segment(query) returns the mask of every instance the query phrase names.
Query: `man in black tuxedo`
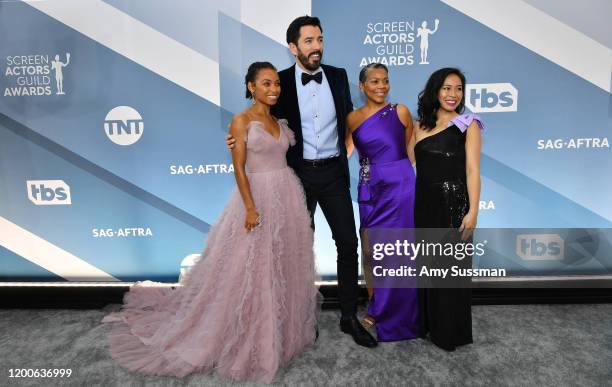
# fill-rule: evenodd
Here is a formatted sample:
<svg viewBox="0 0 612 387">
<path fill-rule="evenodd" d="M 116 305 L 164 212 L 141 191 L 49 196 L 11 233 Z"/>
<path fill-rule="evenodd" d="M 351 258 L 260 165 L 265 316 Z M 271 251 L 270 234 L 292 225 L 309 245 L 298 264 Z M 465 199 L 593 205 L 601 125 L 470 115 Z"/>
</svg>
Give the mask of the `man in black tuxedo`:
<svg viewBox="0 0 612 387">
<path fill-rule="evenodd" d="M 287 29 L 287 43 L 297 62 L 292 66 L 279 72 L 281 87 L 280 97 L 271 110 L 274 116 L 287 119 L 290 127 L 295 133 L 296 145 L 288 149 L 287 156 L 288 165 L 293 168 L 301 180 L 306 194 L 307 206 L 310 212 L 314 230 L 314 214 L 318 203 L 330 227 L 337 250 L 337 265 L 338 289 L 341 308 L 340 329 L 351 336 L 357 344 L 368 347 L 375 347 L 378 343 L 362 326 L 356 317 L 358 290 L 358 245 L 352 203 L 349 188 L 350 179 L 346 149 L 344 141 L 346 130 L 345 122 L 347 114 L 353 110 L 347 75 L 344 69 L 321 64 L 323 49 L 322 29 L 318 17 L 303 16 L 294 20 Z"/>
<path fill-rule="evenodd" d="M 351 334 L 358 344 L 369 347 L 376 347 L 376 341 L 361 325 L 355 316 L 358 296 L 358 246 L 353 209 L 349 188 L 350 179 L 346 148 L 344 141 L 346 130 L 346 115 L 353 110 L 347 75 L 344 69 L 322 64 L 323 46 L 322 30 L 319 19 L 315 17 L 303 16 L 294 20 L 287 29 L 287 43 L 297 62 L 292 66 L 279 72 L 281 87 L 281 94 L 277 104 L 272 107 L 272 113 L 278 118 L 287 118 L 290 128 L 295 132 L 296 144 L 287 151 L 287 161 L 301 179 L 306 194 L 307 206 L 310 212 L 314 229 L 314 214 L 318 203 L 330 227 L 337 250 L 337 265 L 338 289 L 342 315 L 340 325 L 343 332 Z"/>
</svg>

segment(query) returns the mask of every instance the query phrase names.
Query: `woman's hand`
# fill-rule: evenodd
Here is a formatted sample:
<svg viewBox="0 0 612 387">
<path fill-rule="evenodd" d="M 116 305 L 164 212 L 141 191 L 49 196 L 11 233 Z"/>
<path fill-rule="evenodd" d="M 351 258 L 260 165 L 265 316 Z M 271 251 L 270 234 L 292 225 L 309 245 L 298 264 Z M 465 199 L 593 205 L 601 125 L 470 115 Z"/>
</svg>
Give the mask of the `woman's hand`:
<svg viewBox="0 0 612 387">
<path fill-rule="evenodd" d="M 247 210 L 246 218 L 245 223 L 245 228 L 247 229 L 247 233 L 258 227 L 261 225 L 261 218 L 258 212 L 254 209 L 250 210 Z"/>
<path fill-rule="evenodd" d="M 470 210 L 464 217 L 458 231 L 462 232 L 462 240 L 465 241 L 472 235 L 477 223 L 477 213 Z"/>
</svg>

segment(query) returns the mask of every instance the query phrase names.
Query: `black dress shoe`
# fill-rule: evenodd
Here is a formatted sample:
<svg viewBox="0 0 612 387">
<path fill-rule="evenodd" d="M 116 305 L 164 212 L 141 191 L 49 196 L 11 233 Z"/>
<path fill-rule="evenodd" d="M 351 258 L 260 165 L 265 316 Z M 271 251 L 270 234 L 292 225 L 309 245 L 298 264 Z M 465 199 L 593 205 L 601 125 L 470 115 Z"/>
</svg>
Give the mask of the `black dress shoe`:
<svg viewBox="0 0 612 387">
<path fill-rule="evenodd" d="M 355 342 L 359 345 L 370 348 L 376 347 L 378 344 L 372 335 L 361 325 L 356 316 L 353 316 L 345 320 L 344 318 L 340 320 L 340 327 L 341 331 L 345 333 L 350 334 Z"/>
</svg>

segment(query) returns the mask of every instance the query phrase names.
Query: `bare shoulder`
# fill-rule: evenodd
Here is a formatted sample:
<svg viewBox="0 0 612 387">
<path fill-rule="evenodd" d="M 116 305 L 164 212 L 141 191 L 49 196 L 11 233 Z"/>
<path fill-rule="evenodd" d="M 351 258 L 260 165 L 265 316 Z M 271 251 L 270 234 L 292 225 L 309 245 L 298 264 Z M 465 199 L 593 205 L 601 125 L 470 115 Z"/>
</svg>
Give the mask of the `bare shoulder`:
<svg viewBox="0 0 612 387">
<path fill-rule="evenodd" d="M 351 132 L 355 129 L 357 125 L 360 121 L 363 114 L 362 110 L 363 109 L 359 108 L 357 109 L 352 111 L 348 114 L 346 119 L 347 121 L 347 127 Z"/>
<path fill-rule="evenodd" d="M 247 113 L 246 112 L 242 112 L 233 116 L 232 121 L 230 126 L 230 130 L 233 134 L 237 134 L 244 133 L 246 130 L 247 125 L 249 121 L 249 117 Z"/>
<path fill-rule="evenodd" d="M 475 118 L 470 124 L 468 127 L 468 129 L 476 130 L 480 131 L 480 126 L 477 120 Z"/>
<path fill-rule="evenodd" d="M 398 114 L 402 114 L 404 115 L 411 116 L 410 110 L 409 109 L 406 105 L 398 103 L 396 106 L 397 106 L 397 108 Z"/>
<path fill-rule="evenodd" d="M 412 122 L 412 116 L 407 106 L 402 104 L 397 104 L 397 108 L 396 106 L 398 116 L 400 120 L 405 126 Z"/>
<path fill-rule="evenodd" d="M 468 127 L 466 131 L 466 135 L 473 138 L 476 137 L 480 137 L 481 135 L 481 129 L 477 121 L 473 120 Z"/>
<path fill-rule="evenodd" d="M 232 120 L 232 124 L 246 124 L 248 121 L 249 117 L 247 112 L 245 111 L 243 111 L 233 116 Z"/>
<path fill-rule="evenodd" d="M 414 129 L 415 133 L 417 132 L 421 132 L 422 130 L 421 126 L 420 121 L 419 122 L 418 120 L 414 122 Z"/>
</svg>

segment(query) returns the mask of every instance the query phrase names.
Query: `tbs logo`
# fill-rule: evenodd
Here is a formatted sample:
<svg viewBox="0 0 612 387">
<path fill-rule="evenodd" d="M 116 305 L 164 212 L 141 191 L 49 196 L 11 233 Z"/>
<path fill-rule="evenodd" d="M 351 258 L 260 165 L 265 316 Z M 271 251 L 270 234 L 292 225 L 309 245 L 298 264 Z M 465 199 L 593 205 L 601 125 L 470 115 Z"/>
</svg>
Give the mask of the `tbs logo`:
<svg viewBox="0 0 612 387">
<path fill-rule="evenodd" d="M 118 106 L 109 111 L 105 118 L 104 127 L 107 137 L 116 144 L 124 146 L 132 145 L 140 139 L 143 133 L 144 127 L 144 122 L 138 111 L 128 106 Z"/>
<path fill-rule="evenodd" d="M 517 235 L 516 244 L 516 254 L 524 260 L 562 260 L 564 257 L 564 240 L 557 234 L 523 234 Z"/>
<path fill-rule="evenodd" d="M 470 84 L 466 85 L 467 91 L 465 103 L 470 110 L 475 113 L 498 112 L 516 112 L 518 103 L 518 90 L 510 83 L 498 83 L 494 84 Z"/>
<path fill-rule="evenodd" d="M 70 187 L 62 180 L 33 180 L 26 182 L 29 200 L 36 205 L 71 205 L 71 200 Z"/>
</svg>

